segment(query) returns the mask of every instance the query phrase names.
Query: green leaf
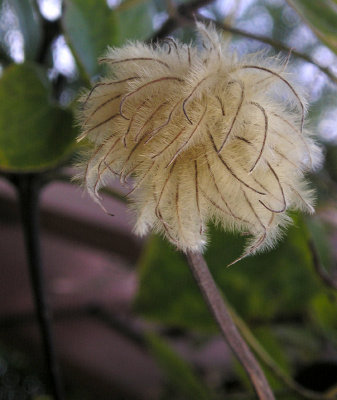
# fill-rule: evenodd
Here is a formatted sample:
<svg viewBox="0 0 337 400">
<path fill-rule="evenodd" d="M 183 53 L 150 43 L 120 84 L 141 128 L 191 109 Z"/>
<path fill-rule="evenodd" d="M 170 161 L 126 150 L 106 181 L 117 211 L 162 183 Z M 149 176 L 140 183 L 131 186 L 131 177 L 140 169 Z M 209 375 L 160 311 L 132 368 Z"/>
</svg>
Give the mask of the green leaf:
<svg viewBox="0 0 337 400">
<path fill-rule="evenodd" d="M 317 328 L 305 323 L 295 324 L 297 323 L 284 323 L 282 324 L 278 324 L 273 327 L 273 332 L 277 338 L 282 344 L 283 350 L 291 364 L 295 366 L 309 364 L 320 358 L 322 353 L 322 346 L 324 346 L 317 336 Z M 309 314 L 311 314 L 311 310 L 309 310 Z"/>
<path fill-rule="evenodd" d="M 66 0 L 66 6 L 62 21 L 64 30 L 68 43 L 73 51 L 79 65 L 80 69 L 84 69 L 85 73 L 91 77 L 102 72 L 102 70 L 99 66 L 97 59 L 103 55 L 108 46 L 121 46 L 129 39 L 142 40 L 147 38 L 152 34 L 153 30 L 152 18 L 156 10 L 153 1 L 145 0 L 129 0 L 122 3 L 117 9 L 113 10 L 109 9 L 105 0 Z"/>
<path fill-rule="evenodd" d="M 328 272 L 331 267 L 332 267 L 333 263 L 333 256 L 332 251 L 331 240 L 329 236 L 329 226 L 318 216 L 313 216 L 307 220 L 307 226 L 309 231 L 311 235 L 311 239 L 312 239 L 317 250 L 319 258 L 323 266 L 323 268 L 327 268 Z"/>
<path fill-rule="evenodd" d="M 131 8 L 140 4 L 148 2 L 150 0 L 122 0 L 120 5 L 117 8 L 117 10 L 125 10 Z"/>
<path fill-rule="evenodd" d="M 182 359 L 163 339 L 158 336 L 150 333 L 147 337 L 148 346 L 150 351 L 166 374 L 169 381 L 169 385 L 180 394 L 184 395 L 187 399 L 204 400 L 210 400 L 214 397 L 206 386 L 199 380 L 189 363 Z"/>
<path fill-rule="evenodd" d="M 268 326 L 264 326 L 254 330 L 254 335 L 259 342 L 262 343 L 265 350 L 277 364 L 283 372 L 289 376 L 293 375 L 291 373 L 289 360 L 288 360 L 283 347 L 275 334 L 272 329 Z M 270 384 L 274 389 L 278 389 L 284 387 L 284 384 L 270 371 L 268 367 L 264 367 L 265 372 L 267 379 Z"/>
<path fill-rule="evenodd" d="M 206 326 L 208 330 L 210 326 L 214 329 L 212 320 L 202 300 L 197 287 L 194 283 L 184 258 L 182 254 L 175 251 L 172 246 L 158 236 L 152 236 L 148 242 L 142 257 L 140 265 L 140 284 L 138 293 L 135 304 L 136 309 L 142 314 L 147 317 L 162 323 L 184 327 Z"/>
<path fill-rule="evenodd" d="M 116 13 L 107 6 L 106 0 L 65 0 L 65 10 L 62 21 L 67 40 L 78 62 L 89 76 L 94 76 L 100 72 L 99 66 L 97 61 L 98 57 L 102 56 L 108 45 L 112 46 L 118 44 L 118 33 Z"/>
<path fill-rule="evenodd" d="M 119 36 L 118 45 L 123 45 L 126 40 L 144 40 L 150 37 L 153 32 L 153 27 L 152 18 L 155 11 L 155 7 L 152 1 L 146 0 L 129 0 L 123 3 L 117 10 L 118 16 L 118 34 Z"/>
<path fill-rule="evenodd" d="M 5 70 L 0 82 L 0 169 L 8 171 L 34 171 L 49 168 L 61 162 L 68 156 L 74 145 L 76 132 L 72 125 L 72 113 L 54 105 L 50 104 L 48 82 L 42 71 L 32 64 L 27 63 L 19 65 L 12 65 Z"/>
<path fill-rule="evenodd" d="M 291 377 L 290 364 L 281 342 L 269 326 L 263 326 L 254 330 L 253 334 L 259 343 L 263 344 L 263 349 L 272 359 L 282 372 Z M 270 368 L 263 363 L 260 358 L 260 365 L 263 369 L 269 384 L 273 390 L 281 389 L 285 387 L 284 383 L 272 372 Z M 251 382 L 245 370 L 239 361 L 235 358 L 234 368 L 242 383 L 243 383 L 247 390 L 252 390 Z"/>
<path fill-rule="evenodd" d="M 333 296 L 330 297 L 323 293 L 320 293 L 313 299 L 312 304 L 312 312 L 311 316 L 319 326 L 328 332 L 332 333 L 334 336 L 335 343 L 337 343 L 337 298 Z"/>
<path fill-rule="evenodd" d="M 301 219 L 296 218 L 295 225 L 289 228 L 286 236 L 272 251 L 245 259 L 230 268 L 225 267 L 242 252 L 243 241 L 241 237 L 227 233 L 213 227 L 209 230 L 210 244 L 205 256 L 216 282 L 239 314 L 246 320 L 262 320 L 267 321 L 277 316 L 282 316 L 302 314 L 307 308 L 309 302 L 318 290 L 318 286 L 316 278 L 311 267 L 311 259 L 307 244 L 307 233 L 305 225 Z M 136 309 L 145 316 L 165 324 L 202 330 L 214 330 L 215 326 L 193 279 L 183 255 L 177 252 L 165 241 L 155 235 L 150 240 L 140 263 L 140 285 L 135 304 Z"/>
<path fill-rule="evenodd" d="M 20 30 L 23 36 L 24 40 L 24 46 L 25 58 L 33 61 L 40 47 L 42 38 L 42 30 L 41 21 L 32 0 L 10 0 L 9 3 L 10 6 L 16 15 L 18 20 Z"/>
<path fill-rule="evenodd" d="M 337 4 L 331 0 L 287 0 L 290 5 L 297 11 L 304 21 L 308 23 L 313 30 L 322 41 L 336 53 L 337 53 Z"/>
</svg>

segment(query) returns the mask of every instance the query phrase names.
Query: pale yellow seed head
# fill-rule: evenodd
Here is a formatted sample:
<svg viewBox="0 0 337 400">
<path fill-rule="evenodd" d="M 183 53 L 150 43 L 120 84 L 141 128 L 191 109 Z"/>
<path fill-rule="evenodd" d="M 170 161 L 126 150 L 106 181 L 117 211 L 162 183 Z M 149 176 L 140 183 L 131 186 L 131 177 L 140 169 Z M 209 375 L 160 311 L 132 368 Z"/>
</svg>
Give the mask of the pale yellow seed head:
<svg viewBox="0 0 337 400">
<path fill-rule="evenodd" d="M 142 236 L 151 230 L 161 233 L 181 250 L 202 251 L 207 241 L 207 223 L 213 219 L 225 229 L 248 233 L 252 236 L 243 257 L 273 245 L 281 230 L 289 221 L 286 210 L 299 209 L 313 212 L 311 191 L 304 180 L 304 173 L 318 166 L 321 159 L 321 152 L 310 137 L 310 132 L 304 128 L 305 101 L 299 89 L 291 82 L 286 71 L 286 61 L 262 55 L 250 55 L 238 60 L 212 26 L 208 27 L 198 23 L 197 27 L 204 45 L 200 46 L 186 45 L 169 38 L 158 45 L 148 45 L 137 42 L 128 44 L 121 48 L 110 48 L 102 61 L 109 67 L 110 75 L 98 83 L 81 99 L 83 106 L 80 115 L 82 133 L 79 139 L 87 138 L 93 145 L 80 166 L 80 177 L 91 196 L 99 202 L 99 189 L 117 176 L 122 182 L 130 182 L 130 195 L 137 218 L 135 232 Z"/>
</svg>

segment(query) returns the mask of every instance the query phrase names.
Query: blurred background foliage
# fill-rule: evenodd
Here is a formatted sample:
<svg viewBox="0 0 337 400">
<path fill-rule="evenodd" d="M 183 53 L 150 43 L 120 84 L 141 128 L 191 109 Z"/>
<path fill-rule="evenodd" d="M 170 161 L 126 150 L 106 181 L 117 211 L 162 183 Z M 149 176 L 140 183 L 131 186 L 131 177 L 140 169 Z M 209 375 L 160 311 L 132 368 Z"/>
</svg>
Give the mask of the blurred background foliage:
<svg viewBox="0 0 337 400">
<path fill-rule="evenodd" d="M 4 173 L 38 172 L 49 177 L 50 172 L 70 165 L 79 148 L 75 140 L 77 132 L 74 116 L 77 97 L 81 89 L 95 82 L 103 71 L 97 60 L 109 46 L 121 46 L 128 40 L 157 40 L 169 34 L 187 42 L 195 37 L 193 19 L 216 20 L 218 26 L 231 41 L 231 47 L 240 54 L 267 49 L 272 54 L 293 52 L 291 66 L 296 78 L 307 90 L 310 104 L 308 120 L 325 150 L 326 158 L 324 166 L 311 177 L 318 196 L 317 215 L 308 217 L 294 215 L 294 223 L 275 250 L 249 258 L 228 269 L 226 265 L 241 253 L 242 238 L 211 227 L 209 245 L 206 258 L 218 284 L 232 308 L 234 316 L 245 337 L 261 361 L 279 398 L 336 398 L 337 388 L 337 214 L 336 210 L 337 188 L 337 0 L 180 0 L 4 0 L 0 1 L 0 169 Z M 254 398 L 240 365 L 235 366 L 235 384 L 228 382 L 222 374 L 214 383 L 204 371 L 197 371 L 169 345 L 172 335 L 180 335 L 197 347 L 218 332 L 192 279 L 184 258 L 158 236 L 148 238 L 138 264 L 139 290 L 134 302 L 134 313 L 155 325 L 153 332 L 145 332 L 142 342 L 167 375 L 167 386 L 163 391 L 162 399 L 204 399 L 221 398 L 226 393 L 228 399 Z M 22 360 L 0 347 L 0 377 L 3 395 L 2 399 L 41 398 L 44 391 L 39 369 L 33 371 Z M 326 394 L 315 395 L 297 384 Z M 86 397 L 75 393 L 73 399 Z M 21 393 L 21 386 L 27 388 Z"/>
</svg>

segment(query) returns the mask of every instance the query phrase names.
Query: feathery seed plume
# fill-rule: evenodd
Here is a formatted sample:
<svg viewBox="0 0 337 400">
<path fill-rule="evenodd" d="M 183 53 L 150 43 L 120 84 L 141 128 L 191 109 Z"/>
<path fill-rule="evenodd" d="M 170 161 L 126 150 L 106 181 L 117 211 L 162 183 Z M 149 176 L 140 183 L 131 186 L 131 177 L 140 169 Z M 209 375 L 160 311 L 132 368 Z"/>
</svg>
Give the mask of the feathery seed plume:
<svg viewBox="0 0 337 400">
<path fill-rule="evenodd" d="M 207 241 L 207 224 L 211 219 L 226 229 L 252 235 L 241 258 L 272 246 L 278 237 L 281 230 L 290 220 L 286 213 L 290 208 L 313 212 L 313 194 L 304 180 L 304 173 L 317 167 L 321 159 L 321 151 L 312 140 L 304 122 L 306 103 L 301 91 L 292 83 L 286 70 L 288 60 L 282 60 L 261 54 L 248 55 L 240 59 L 228 50 L 228 46 L 213 27 L 197 23 L 197 28 L 202 41 L 200 46 L 183 44 L 169 37 L 159 44 L 129 43 L 121 48 L 110 48 L 101 62 L 107 63 L 110 73 L 81 98 L 83 104 L 80 114 L 82 133 L 78 140 L 87 138 L 91 146 L 86 158 L 81 162 L 79 176 L 90 195 L 100 204 L 99 189 L 108 184 L 110 179 L 117 178 L 123 183 L 131 182 L 129 193 L 137 216 L 135 231 L 141 235 L 153 230 L 161 233 L 180 250 L 202 251 Z"/>
</svg>

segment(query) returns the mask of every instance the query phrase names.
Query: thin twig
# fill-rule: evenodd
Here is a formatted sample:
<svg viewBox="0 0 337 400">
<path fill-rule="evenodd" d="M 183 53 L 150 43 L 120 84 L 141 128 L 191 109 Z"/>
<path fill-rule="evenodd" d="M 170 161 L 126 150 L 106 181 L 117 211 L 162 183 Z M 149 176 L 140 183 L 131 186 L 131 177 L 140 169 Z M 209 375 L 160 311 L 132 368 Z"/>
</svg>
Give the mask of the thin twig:
<svg viewBox="0 0 337 400">
<path fill-rule="evenodd" d="M 320 258 L 313 240 L 309 238 L 308 242 L 308 246 L 311 253 L 313 264 L 316 272 L 323 282 L 329 287 L 333 289 L 337 290 L 337 280 L 333 279 L 327 272 L 320 260 Z"/>
<path fill-rule="evenodd" d="M 197 14 L 196 18 L 200 21 L 207 23 L 213 23 L 217 28 L 235 35 L 239 35 L 248 38 L 267 44 L 277 49 L 289 53 L 291 50 L 291 54 L 308 62 L 314 65 L 330 78 L 333 82 L 337 84 L 337 77 L 330 71 L 328 67 L 324 67 L 316 63 L 313 58 L 306 54 L 291 48 L 281 42 L 265 36 L 257 34 L 252 33 L 232 26 L 225 23 L 221 23 L 213 20 L 209 18 L 204 17 L 200 14 Z"/>
<path fill-rule="evenodd" d="M 251 381 L 260 400 L 274 400 L 275 398 L 271 390 L 262 370 L 251 351 L 241 336 L 233 321 L 227 308 L 204 259 L 201 253 L 188 251 L 186 255 L 190 267 L 194 277 L 200 289 L 209 308 L 229 345 L 240 361 L 245 369 Z"/>
<path fill-rule="evenodd" d="M 203 16 L 195 11 L 211 2 L 206 0 L 204 1 L 201 0 L 178 7 L 175 15 L 168 18 L 162 26 L 152 37 L 149 41 L 155 41 L 164 38 L 180 26 L 181 20 L 183 20 L 187 23 L 194 24 L 196 19 L 205 23 L 213 23 L 217 28 L 230 33 L 252 39 L 269 45 L 276 49 L 289 53 L 314 65 L 319 69 L 332 81 L 337 84 L 337 78 L 328 67 L 325 67 L 315 62 L 313 58 L 309 55 L 296 50 L 289 47 L 283 43 L 263 35 L 255 34 L 232 26 L 226 23 L 222 23 Z"/>
</svg>

